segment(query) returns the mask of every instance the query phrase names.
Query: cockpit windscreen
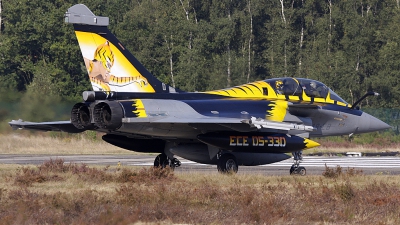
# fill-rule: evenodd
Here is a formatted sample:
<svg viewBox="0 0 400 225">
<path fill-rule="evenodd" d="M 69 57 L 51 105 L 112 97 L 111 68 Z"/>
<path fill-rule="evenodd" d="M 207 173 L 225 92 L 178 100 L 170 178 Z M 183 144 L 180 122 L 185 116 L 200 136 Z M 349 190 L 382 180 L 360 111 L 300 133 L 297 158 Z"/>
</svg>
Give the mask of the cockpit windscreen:
<svg viewBox="0 0 400 225">
<path fill-rule="evenodd" d="M 329 93 L 332 100 L 338 101 L 343 103 L 348 104 L 348 103 L 338 96 L 335 92 L 330 89 L 324 84 L 318 81 L 302 78 L 292 78 L 289 77 L 285 78 L 277 78 L 265 80 L 274 89 L 277 94 L 281 94 L 291 96 L 302 96 L 303 92 L 309 97 L 318 98 L 322 98 L 326 99 Z"/>
</svg>

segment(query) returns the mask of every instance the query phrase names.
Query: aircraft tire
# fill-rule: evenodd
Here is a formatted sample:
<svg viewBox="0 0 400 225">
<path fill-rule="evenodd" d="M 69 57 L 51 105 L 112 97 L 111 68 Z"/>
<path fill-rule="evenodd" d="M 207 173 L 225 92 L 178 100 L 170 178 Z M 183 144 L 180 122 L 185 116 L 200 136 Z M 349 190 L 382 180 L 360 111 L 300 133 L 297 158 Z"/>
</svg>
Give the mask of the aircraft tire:
<svg viewBox="0 0 400 225">
<path fill-rule="evenodd" d="M 238 171 L 238 165 L 235 156 L 234 156 L 231 154 L 223 154 L 219 159 L 218 161 L 217 168 L 219 172 L 224 173 L 237 173 Z"/>
<path fill-rule="evenodd" d="M 290 175 L 299 175 L 304 176 L 306 175 L 306 171 L 305 167 L 297 167 L 297 168 L 293 166 L 290 169 Z"/>
<path fill-rule="evenodd" d="M 306 171 L 305 167 L 300 167 L 296 170 L 298 170 L 298 174 L 302 176 L 305 176 L 306 175 Z"/>
<path fill-rule="evenodd" d="M 154 163 L 154 167 L 159 167 L 164 168 L 169 165 L 168 158 L 166 154 L 160 154 L 155 158 Z"/>
</svg>

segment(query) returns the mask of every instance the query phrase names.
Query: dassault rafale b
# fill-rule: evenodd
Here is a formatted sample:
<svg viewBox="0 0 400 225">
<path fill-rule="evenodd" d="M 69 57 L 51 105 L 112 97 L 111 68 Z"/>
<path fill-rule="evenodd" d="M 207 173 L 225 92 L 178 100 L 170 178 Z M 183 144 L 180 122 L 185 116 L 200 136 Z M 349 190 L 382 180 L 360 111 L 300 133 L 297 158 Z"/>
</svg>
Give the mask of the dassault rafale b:
<svg viewBox="0 0 400 225">
<path fill-rule="evenodd" d="M 377 131 L 389 128 L 388 124 L 356 108 L 357 103 L 352 106 L 321 82 L 309 79 L 288 77 L 263 80 L 220 90 L 190 93 L 181 91 L 161 82 L 146 69 L 119 41 L 108 29 L 109 18 L 94 15 L 85 5 L 77 4 L 68 9 L 65 15 L 65 22 L 73 24 L 93 90 L 83 92 L 83 101 L 72 106 L 70 121 L 40 122 L 10 121 L 12 128 L 19 128 L 48 131 L 60 131 L 75 133 L 92 130 L 105 133 L 102 139 L 111 144 L 128 150 L 140 152 L 159 153 L 154 162 L 154 166 L 177 168 L 181 164 L 176 156 L 200 163 L 216 165 L 220 172 L 237 172 L 239 165 L 251 166 L 275 163 L 292 157 L 286 153 L 293 153 L 294 163 L 289 173 L 305 174 L 307 170 L 299 165 L 302 151 L 320 145 L 309 138 L 336 135 L 346 135 Z M 365 95 L 360 101 L 365 97 L 377 94 L 372 92 Z"/>
</svg>

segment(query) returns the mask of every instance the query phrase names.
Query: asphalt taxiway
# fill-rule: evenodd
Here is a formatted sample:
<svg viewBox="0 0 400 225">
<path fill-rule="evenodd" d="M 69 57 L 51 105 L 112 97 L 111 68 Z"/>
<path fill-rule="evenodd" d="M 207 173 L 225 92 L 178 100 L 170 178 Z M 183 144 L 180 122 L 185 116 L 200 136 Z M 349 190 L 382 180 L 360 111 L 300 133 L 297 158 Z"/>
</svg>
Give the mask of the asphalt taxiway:
<svg viewBox="0 0 400 225">
<path fill-rule="evenodd" d="M 389 157 L 362 157 L 330 156 L 304 156 L 301 165 L 307 169 L 307 174 L 320 175 L 325 171 L 325 165 L 331 168 L 339 166 L 344 170 L 351 168 L 358 170 L 362 170 L 364 174 L 383 174 L 400 175 L 400 157 L 391 156 Z M 119 164 L 125 166 L 152 166 L 156 155 L 133 154 L 129 155 L 20 155 L 0 154 L 0 164 L 7 164 L 32 165 L 39 165 L 51 159 L 63 159 L 65 163 L 81 163 L 89 165 L 105 165 L 116 166 Z M 289 169 L 293 162 L 292 158 L 277 163 L 260 166 L 239 166 L 239 174 L 250 173 L 270 175 L 288 175 Z M 176 172 L 201 172 L 218 173 L 215 165 L 204 165 L 180 158 L 182 163 L 181 167 L 175 169 Z"/>
</svg>

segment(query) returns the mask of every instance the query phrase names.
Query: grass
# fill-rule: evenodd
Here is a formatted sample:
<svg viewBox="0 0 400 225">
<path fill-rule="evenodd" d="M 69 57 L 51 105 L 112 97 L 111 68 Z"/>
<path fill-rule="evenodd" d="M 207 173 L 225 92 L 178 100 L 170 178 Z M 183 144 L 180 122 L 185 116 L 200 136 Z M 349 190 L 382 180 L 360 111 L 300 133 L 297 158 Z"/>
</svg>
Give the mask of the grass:
<svg viewBox="0 0 400 225">
<path fill-rule="evenodd" d="M 13 132 L 15 133 L 4 134 L 0 134 L 0 154 L 58 154 L 62 155 L 77 154 L 133 154 L 133 152 L 125 150 L 102 141 L 100 136 L 93 135 L 94 132 L 90 133 L 84 133 L 76 135 L 70 135 L 63 133 L 34 133 L 34 134 L 27 132 Z"/>
<path fill-rule="evenodd" d="M 360 171 L 352 169 L 328 168 L 319 176 L 272 176 L 241 174 L 227 176 L 211 173 L 177 173 L 167 170 L 159 170 L 152 168 L 141 168 L 110 166 L 103 167 L 99 166 L 90 167 L 83 164 L 67 164 L 61 159 L 47 161 L 38 166 L 0 165 L 0 212 L 1 224 L 88 224 L 177 223 L 200 224 L 261 224 L 396 224 L 400 224 L 400 177 L 386 174 L 365 175 Z M 0 154 L 128 154 L 132 153 L 101 141 L 101 134 L 90 132 L 74 135 L 59 133 L 35 133 L 20 131 L 7 134 L 0 134 Z M 372 152 L 383 151 L 397 151 L 398 147 L 394 144 L 375 147 L 371 144 L 361 145 L 354 141 L 321 140 L 323 146 L 306 152 L 317 151 L 341 152 L 352 151 Z"/>
<path fill-rule="evenodd" d="M 228 223 L 241 224 L 316 224 L 400 224 L 400 177 L 385 175 L 365 175 L 360 171 L 327 168 L 323 175 L 313 176 L 290 176 L 234 175 L 228 176 L 219 174 L 201 173 L 175 173 L 169 170 L 160 170 L 152 168 L 112 167 L 91 167 L 81 164 L 67 164 L 61 159 L 47 161 L 38 166 L 0 165 L 0 217 L 3 224 L 111 224 L 154 223 L 224 224 Z"/>
<path fill-rule="evenodd" d="M 342 152 L 353 151 L 369 153 L 392 152 L 400 152 L 400 136 L 394 132 L 390 131 L 386 131 L 384 132 L 377 132 L 369 133 L 358 135 L 354 135 L 350 137 L 346 136 L 338 136 L 319 138 L 313 139 L 321 144 L 321 146 L 313 149 L 308 150 L 305 152 L 325 152 L 323 151 L 332 152 Z"/>
<path fill-rule="evenodd" d="M 342 144 L 344 145 L 338 144 L 333 144 L 328 142 L 322 141 L 320 141 L 321 146 L 303 151 L 303 155 L 311 154 L 324 153 L 335 153 L 342 154 L 348 152 L 374 153 L 381 153 L 396 152 L 400 152 L 400 143 L 399 145 L 387 146 L 383 146 L 375 147 L 364 145 Z"/>
</svg>

